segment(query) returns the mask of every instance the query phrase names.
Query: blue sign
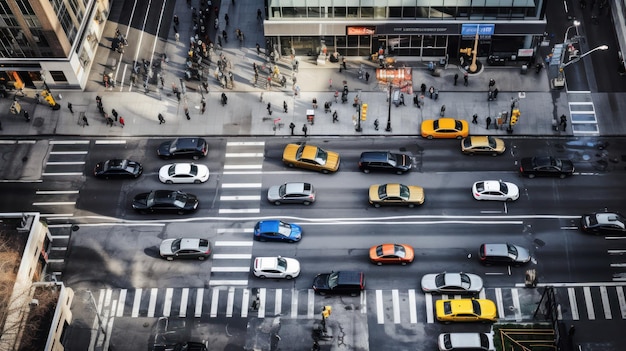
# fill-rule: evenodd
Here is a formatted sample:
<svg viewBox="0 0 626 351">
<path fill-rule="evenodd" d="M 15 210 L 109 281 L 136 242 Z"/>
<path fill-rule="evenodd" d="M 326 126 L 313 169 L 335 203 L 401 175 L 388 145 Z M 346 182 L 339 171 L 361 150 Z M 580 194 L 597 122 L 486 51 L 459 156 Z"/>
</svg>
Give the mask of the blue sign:
<svg viewBox="0 0 626 351">
<path fill-rule="evenodd" d="M 462 28 L 461 33 L 462 36 L 475 36 L 477 32 L 480 36 L 493 35 L 495 31 L 495 24 L 462 24 Z"/>
</svg>

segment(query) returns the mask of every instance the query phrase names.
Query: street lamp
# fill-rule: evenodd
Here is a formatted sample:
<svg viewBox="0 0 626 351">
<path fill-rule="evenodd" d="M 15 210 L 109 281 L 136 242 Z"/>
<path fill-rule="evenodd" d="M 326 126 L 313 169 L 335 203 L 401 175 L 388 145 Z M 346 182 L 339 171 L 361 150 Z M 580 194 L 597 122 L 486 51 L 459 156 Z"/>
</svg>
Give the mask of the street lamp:
<svg viewBox="0 0 626 351">
<path fill-rule="evenodd" d="M 581 24 L 580 21 L 576 20 L 574 20 L 573 25 L 568 27 L 566 30 L 564 40 L 563 39 L 564 46 L 567 41 L 568 35 L 570 29 L 576 27 L 576 28 Z M 578 32 L 578 29 L 577 30 Z"/>
<path fill-rule="evenodd" d="M 388 116 L 387 123 L 385 131 L 387 132 L 391 132 L 392 131 L 391 122 L 391 107 L 392 101 L 391 103 L 392 95 L 391 87 L 392 87 L 391 81 L 389 81 L 388 86 L 388 94 L 389 92 L 388 101 Z"/>
<path fill-rule="evenodd" d="M 608 45 L 602 45 L 593 49 L 566 63 L 563 63 L 561 59 L 560 61 L 557 78 L 555 78 L 553 83 L 555 87 L 564 85 L 564 68 L 570 65 L 579 61 L 586 56 L 589 55 L 594 52 L 599 50 L 603 50 L 603 51 L 608 49 Z"/>
</svg>

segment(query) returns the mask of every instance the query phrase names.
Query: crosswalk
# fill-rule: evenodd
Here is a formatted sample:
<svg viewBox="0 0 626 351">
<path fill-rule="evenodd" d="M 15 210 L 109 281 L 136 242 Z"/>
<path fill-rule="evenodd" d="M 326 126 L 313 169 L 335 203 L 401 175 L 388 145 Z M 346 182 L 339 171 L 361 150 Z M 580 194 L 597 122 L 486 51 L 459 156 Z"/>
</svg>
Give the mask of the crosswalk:
<svg viewBox="0 0 626 351">
<path fill-rule="evenodd" d="M 594 104 L 590 92 L 586 91 L 568 91 L 568 103 L 572 126 L 573 135 L 578 136 L 595 136 L 599 135 L 599 130 L 597 122 L 597 118 Z"/>
<path fill-rule="evenodd" d="M 265 141 L 228 141 L 226 145 L 225 156 L 225 161 L 221 186 L 220 207 L 219 214 L 256 214 L 260 212 L 260 191 L 262 184 L 262 168 L 264 159 Z"/>
<path fill-rule="evenodd" d="M 100 314 L 118 317 L 153 317 L 170 316 L 204 318 L 227 317 L 225 318 L 270 317 L 279 315 L 295 319 L 316 319 L 325 305 L 336 304 L 340 306 L 347 304 L 355 305 L 360 312 L 369 316 L 378 324 L 428 324 L 435 323 L 434 304 L 437 299 L 462 298 L 455 296 L 424 294 L 418 289 L 367 290 L 358 297 L 325 297 L 316 295 L 312 289 L 278 289 L 233 287 L 222 286 L 207 288 L 100 289 L 97 293 L 97 306 Z M 624 295 L 624 285 L 587 285 L 555 287 L 558 299 L 558 317 L 562 320 L 597 320 L 626 319 L 626 301 Z M 485 289 L 478 297 L 492 300 L 496 303 L 499 320 L 522 321 L 532 319 L 541 297 L 540 289 L 530 289 L 514 287 Z"/>
</svg>

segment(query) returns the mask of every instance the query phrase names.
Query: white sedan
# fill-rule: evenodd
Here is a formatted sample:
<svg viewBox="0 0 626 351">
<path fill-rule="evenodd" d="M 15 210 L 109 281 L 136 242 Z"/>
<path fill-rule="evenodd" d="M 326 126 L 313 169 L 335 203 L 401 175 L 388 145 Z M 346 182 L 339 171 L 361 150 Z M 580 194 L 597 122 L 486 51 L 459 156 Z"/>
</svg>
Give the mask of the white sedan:
<svg viewBox="0 0 626 351">
<path fill-rule="evenodd" d="M 295 259 L 278 256 L 276 257 L 257 257 L 254 262 L 253 271 L 254 275 L 260 278 L 281 278 L 288 279 L 296 278 L 300 273 L 300 263 Z"/>
<path fill-rule="evenodd" d="M 207 166 L 201 164 L 189 163 L 177 163 L 173 164 L 169 164 L 161 167 L 159 171 L 159 180 L 163 183 L 171 184 L 176 183 L 197 183 L 195 184 L 206 182 L 209 178 L 209 170 Z"/>
<path fill-rule="evenodd" d="M 508 182 L 504 182 L 500 180 L 487 180 L 485 181 L 475 182 L 472 187 L 472 195 L 477 200 L 513 201 L 519 199 L 519 188 L 515 184 Z"/>
</svg>

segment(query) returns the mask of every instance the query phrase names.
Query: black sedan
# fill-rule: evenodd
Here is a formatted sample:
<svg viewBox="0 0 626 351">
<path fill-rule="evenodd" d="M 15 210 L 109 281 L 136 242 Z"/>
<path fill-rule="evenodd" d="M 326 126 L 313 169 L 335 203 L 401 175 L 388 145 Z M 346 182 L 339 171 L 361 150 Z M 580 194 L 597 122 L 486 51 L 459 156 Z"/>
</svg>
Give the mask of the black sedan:
<svg viewBox="0 0 626 351">
<path fill-rule="evenodd" d="M 156 212 L 175 212 L 179 214 L 183 214 L 195 211 L 198 207 L 199 201 L 196 195 L 185 193 L 180 191 L 164 190 L 154 190 L 147 193 L 141 193 L 135 196 L 132 203 L 132 208 L 141 213 Z"/>
<path fill-rule="evenodd" d="M 537 176 L 550 176 L 563 178 L 570 176 L 574 173 L 574 166 L 572 161 L 567 159 L 559 159 L 549 156 L 544 156 L 540 157 L 536 157 L 522 158 L 520 164 L 520 170 L 521 174 L 529 178 L 533 178 Z"/>
<path fill-rule="evenodd" d="M 144 172 L 141 163 L 125 159 L 112 159 L 106 161 L 97 163 L 94 169 L 93 173 L 95 177 L 103 179 L 122 179 L 127 178 L 132 179 L 137 178 Z"/>
<path fill-rule="evenodd" d="M 622 235 L 626 234 L 626 218 L 617 212 L 610 212 L 599 212 L 583 215 L 580 222 L 581 228 L 584 231 L 592 234 L 601 235 Z"/>
<path fill-rule="evenodd" d="M 161 143 L 157 150 L 157 155 L 162 158 L 166 159 L 173 158 L 191 158 L 195 160 L 208 155 L 208 145 L 205 139 L 197 137 L 183 137 Z"/>
</svg>

